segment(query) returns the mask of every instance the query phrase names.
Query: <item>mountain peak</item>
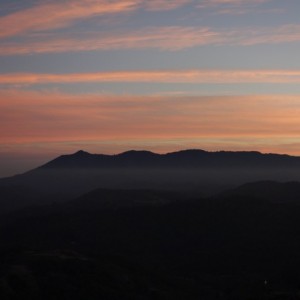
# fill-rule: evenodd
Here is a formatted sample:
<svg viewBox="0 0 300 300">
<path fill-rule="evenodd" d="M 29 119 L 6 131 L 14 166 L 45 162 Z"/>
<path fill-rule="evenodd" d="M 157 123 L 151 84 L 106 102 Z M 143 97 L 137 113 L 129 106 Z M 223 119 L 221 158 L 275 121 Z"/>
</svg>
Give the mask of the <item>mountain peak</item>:
<svg viewBox="0 0 300 300">
<path fill-rule="evenodd" d="M 80 151 L 75 152 L 73 155 L 77 156 L 90 155 L 90 153 L 83 150 L 78 150 Z"/>
<path fill-rule="evenodd" d="M 145 168 L 150 169 L 172 168 L 199 169 L 208 168 L 225 170 L 227 168 L 257 169 L 268 168 L 282 168 L 289 169 L 300 168 L 300 157 L 287 156 L 276 154 L 263 154 L 259 152 L 248 151 L 242 152 L 234 152 L 226 151 L 210 152 L 199 149 L 189 149 L 176 152 L 172 152 L 164 154 L 159 154 L 144 150 L 131 150 L 118 154 L 113 155 L 99 154 L 92 154 L 86 151 L 80 150 L 70 155 L 63 155 L 38 168 L 56 168 L 67 169 L 71 168 L 86 169 L 92 168 L 94 169 L 123 168 L 136 168 L 140 169 Z"/>
<path fill-rule="evenodd" d="M 120 156 L 130 156 L 134 157 L 141 156 L 154 156 L 159 155 L 150 151 L 144 150 L 129 150 L 124 152 L 123 152 L 117 155 Z"/>
</svg>

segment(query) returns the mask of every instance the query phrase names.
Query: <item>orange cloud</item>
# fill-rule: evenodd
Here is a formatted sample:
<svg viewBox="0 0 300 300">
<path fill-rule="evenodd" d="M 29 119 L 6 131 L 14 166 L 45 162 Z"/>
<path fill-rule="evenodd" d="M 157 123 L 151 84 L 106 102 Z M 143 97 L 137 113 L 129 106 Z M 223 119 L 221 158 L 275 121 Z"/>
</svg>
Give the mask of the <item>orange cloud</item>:
<svg viewBox="0 0 300 300">
<path fill-rule="evenodd" d="M 118 13 L 135 9 L 139 1 L 137 0 L 110 1 L 104 0 L 75 0 L 73 1 L 48 1 L 42 2 L 32 7 L 4 16 L 0 17 L 0 38 L 8 37 L 31 31 L 33 32 L 58 28 L 66 27 L 79 20 L 89 18 L 100 15 Z"/>
<path fill-rule="evenodd" d="M 59 1 L 50 1 L 40 2 L 31 7 L 6 15 L 0 17 L 0 38 L 10 37 L 30 32 L 37 32 L 67 27 L 72 25 L 76 22 L 98 16 L 110 14 L 122 13 L 130 11 L 135 11 L 142 8 L 149 10 L 154 10 L 158 11 L 163 10 L 172 10 L 191 2 L 193 0 L 85 0 Z"/>
<path fill-rule="evenodd" d="M 113 71 L 93 73 L 50 74 L 28 73 L 14 73 L 0 74 L 0 84 L 5 85 L 34 85 L 48 83 L 60 83 L 64 84 L 73 83 L 110 82 L 145 82 L 168 83 L 249 83 L 284 83 L 288 84 L 295 83 L 300 83 L 300 70 L 159 70 L 155 71 Z"/>
<path fill-rule="evenodd" d="M 49 53 L 72 52 L 94 51 L 124 49 L 145 49 L 149 48 L 160 49 L 166 51 L 177 51 L 182 49 L 206 45 L 236 45 L 245 46 L 261 44 L 268 44 L 300 42 L 300 25 L 296 24 L 288 24 L 278 27 L 259 27 L 239 29 L 230 28 L 218 31 L 207 27 L 184 27 L 180 26 L 150 27 L 134 31 L 102 32 L 87 32 L 83 35 L 78 33 L 74 36 L 65 34 L 62 37 L 57 34 L 31 34 L 21 41 L 7 41 L 0 44 L 0 55 L 22 55 L 36 53 Z"/>
<path fill-rule="evenodd" d="M 206 27 L 198 28 L 174 26 L 156 27 L 147 28 L 130 32 L 111 32 L 106 34 L 97 32 L 87 33 L 83 36 L 79 37 L 69 36 L 65 35 L 62 37 L 47 35 L 45 36 L 41 35 L 27 39 L 21 42 L 8 42 L 0 44 L 0 55 L 13 55 L 35 53 L 65 52 L 92 51 L 118 49 L 133 49 L 156 48 L 164 50 L 178 50 L 201 45 L 221 43 L 223 39 L 222 35 Z"/>
<path fill-rule="evenodd" d="M 0 136 L 1 144 L 22 143 L 35 143 L 73 141 L 89 141 L 113 139 L 142 139 L 147 140 L 165 138 L 170 140 L 180 138 L 191 139 L 208 138 L 218 140 L 226 139 L 265 138 L 273 138 L 282 139 L 299 137 L 300 127 L 300 98 L 296 96 L 283 96 L 203 97 L 134 96 L 96 95 L 71 95 L 67 94 L 4 90 L 0 92 Z"/>
<path fill-rule="evenodd" d="M 28 157 L 28 167 L 24 166 L 24 171 L 62 153 L 68 153 L 83 149 L 97 153 L 116 153 L 130 149 L 146 149 L 154 151 L 163 152 L 189 148 L 202 148 L 208 150 L 259 150 L 265 152 L 274 152 L 300 154 L 300 118 L 300 96 L 256 96 L 230 97 L 222 96 L 216 97 L 159 96 L 74 95 L 50 92 L 41 92 L 10 90 L 0 90 L 0 158 L 1 170 L 4 171 L 3 162 L 14 161 L 19 157 Z M 11 163 L 7 171 L 11 170 Z"/>
<path fill-rule="evenodd" d="M 25 9 L 6 15 L 0 17 L 0 38 L 8 37 L 18 35 L 27 32 L 34 32 L 66 27 L 72 25 L 74 22 L 105 14 L 120 13 L 143 8 L 147 10 L 172 10 L 190 3 L 196 3 L 192 0 L 86 0 L 58 1 L 50 1 L 38 2 L 34 5 Z M 256 5 L 271 0 L 254 0 L 250 1 L 238 0 L 204 0 L 197 6 L 202 7 L 206 7 L 222 5 L 236 5 L 240 6 L 249 4 Z"/>
</svg>

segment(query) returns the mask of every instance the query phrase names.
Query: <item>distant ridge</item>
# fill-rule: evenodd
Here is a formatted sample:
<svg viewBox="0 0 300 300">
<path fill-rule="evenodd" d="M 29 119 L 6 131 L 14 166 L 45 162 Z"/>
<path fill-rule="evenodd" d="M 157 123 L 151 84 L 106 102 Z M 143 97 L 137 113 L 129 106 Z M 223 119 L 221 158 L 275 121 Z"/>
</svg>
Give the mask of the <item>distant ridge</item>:
<svg viewBox="0 0 300 300">
<path fill-rule="evenodd" d="M 143 151 L 131 150 L 115 155 L 95 154 L 91 154 L 85 151 L 81 150 L 69 155 L 62 155 L 40 167 L 38 169 L 67 168 L 126 168 L 130 167 L 139 168 L 168 168 L 187 167 L 192 168 L 207 167 L 211 168 L 236 167 L 252 167 L 259 168 L 272 167 L 276 168 L 280 167 L 291 168 L 300 167 L 300 157 L 278 154 L 265 154 L 254 151 L 242 151 L 238 152 L 228 151 L 223 151 L 211 152 L 198 149 L 191 149 L 163 154 L 159 154 L 148 151 Z"/>
<path fill-rule="evenodd" d="M 230 191 L 223 194 L 229 197 L 235 196 L 244 197 L 268 200 L 268 201 L 278 203 L 300 203 L 300 182 L 291 181 L 289 182 L 281 182 L 273 181 L 267 180 L 269 181 L 264 181 L 252 182 L 244 184 Z"/>
<path fill-rule="evenodd" d="M 141 151 L 131 150 L 115 155 L 93 154 L 80 150 L 72 154 L 60 156 L 49 162 L 37 168 L 20 175 L 0 179 L 0 193 L 2 197 L 1 203 L 9 209 L 35 203 L 58 202 L 72 199 L 96 189 L 105 189 L 124 190 L 129 189 L 160 190 L 184 193 L 193 196 L 203 196 L 214 195 L 250 182 L 264 181 L 268 180 L 281 182 L 294 181 L 300 182 L 300 157 L 276 154 L 264 154 L 252 151 L 238 152 L 221 151 L 211 152 L 195 149 L 159 154 L 148 151 Z M 263 189 L 272 189 L 276 193 L 285 194 L 285 188 L 278 188 L 272 186 L 264 185 Z M 296 200 L 285 197 L 289 201 L 296 201 Z M 16 191 L 25 191 L 20 195 Z M 298 196 L 297 187 L 294 194 Z M 244 193 L 249 194 L 248 189 Z M 255 186 L 255 190 L 260 188 Z"/>
</svg>

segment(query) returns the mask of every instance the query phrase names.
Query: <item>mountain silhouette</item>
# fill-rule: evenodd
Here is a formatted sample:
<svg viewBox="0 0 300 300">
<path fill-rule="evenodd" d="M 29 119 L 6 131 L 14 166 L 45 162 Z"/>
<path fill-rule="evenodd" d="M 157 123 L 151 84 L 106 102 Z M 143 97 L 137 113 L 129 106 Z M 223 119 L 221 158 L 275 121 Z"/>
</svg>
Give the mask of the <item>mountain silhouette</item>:
<svg viewBox="0 0 300 300">
<path fill-rule="evenodd" d="M 116 155 L 91 154 L 83 151 L 61 156 L 38 168 L 17 176 L 0 180 L 0 299 L 10 299 L 93 299 L 154 299 L 298 299 L 298 291 L 300 284 L 299 234 L 300 230 L 300 186 L 299 157 L 253 152 L 208 152 L 201 150 L 187 150 L 165 154 L 158 154 L 146 151 L 129 151 Z"/>
<path fill-rule="evenodd" d="M 216 194 L 249 182 L 270 180 L 282 182 L 291 181 L 300 181 L 300 157 L 275 154 L 264 154 L 257 152 L 228 152 L 224 151 L 212 152 L 201 150 L 192 149 L 164 154 L 159 154 L 148 151 L 128 151 L 115 155 L 93 154 L 80 150 L 73 154 L 60 156 L 37 168 L 20 175 L 0 179 L 0 195 L 4 195 L 0 200 L 0 206 L 3 211 L 15 209 L 35 204 L 43 204 L 70 200 L 96 189 L 109 189 L 124 190 L 128 189 L 163 190 L 184 193 L 191 196 L 204 196 Z"/>
<path fill-rule="evenodd" d="M 300 157 L 295 157 L 287 155 L 273 154 L 263 154 L 255 151 L 235 152 L 228 151 L 210 152 L 202 150 L 190 149 L 192 150 L 186 150 L 164 154 L 158 154 L 148 151 L 139 151 L 131 150 L 115 155 L 93 154 L 80 150 L 73 154 L 69 155 L 63 155 L 47 163 L 38 169 L 65 168 L 105 168 L 110 167 L 119 168 L 117 167 L 155 168 L 172 167 L 170 168 L 183 167 L 195 168 L 204 167 L 215 168 L 226 167 L 274 167 L 287 167 L 291 168 L 300 167 Z"/>
</svg>

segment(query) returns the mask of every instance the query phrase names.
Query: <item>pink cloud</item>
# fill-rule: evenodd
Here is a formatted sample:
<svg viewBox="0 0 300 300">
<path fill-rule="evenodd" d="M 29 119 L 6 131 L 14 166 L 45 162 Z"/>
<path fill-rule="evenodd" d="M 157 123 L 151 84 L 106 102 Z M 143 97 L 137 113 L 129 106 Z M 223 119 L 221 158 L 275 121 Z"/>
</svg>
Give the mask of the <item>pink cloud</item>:
<svg viewBox="0 0 300 300">
<path fill-rule="evenodd" d="M 76 83 L 107 82 L 146 82 L 169 83 L 229 83 L 289 83 L 300 83 L 300 70 L 204 70 L 179 70 L 125 71 L 113 71 L 94 73 L 81 73 L 59 74 L 20 73 L 10 73 L 0 74 L 0 84 L 5 85 L 32 85 L 48 83 L 59 83 L 63 84 Z"/>
<path fill-rule="evenodd" d="M 234 0 L 204 0 L 199 3 L 193 0 L 104 0 L 78 0 L 66 1 L 68 0 L 56 1 L 41 1 L 30 7 L 0 17 L 0 38 L 4 38 L 25 35 L 43 31 L 47 31 L 71 26 L 78 21 L 86 20 L 94 17 L 107 15 L 124 13 L 141 9 L 156 11 L 172 10 L 188 4 L 197 5 L 200 7 L 221 6 L 223 10 L 230 10 L 233 5 L 241 10 L 247 4 L 256 5 L 269 0 L 256 0 L 252 1 Z"/>
<path fill-rule="evenodd" d="M 75 0 L 73 1 L 48 1 L 42 2 L 32 7 L 4 16 L 0 17 L 0 38 L 13 36 L 32 31 L 34 32 L 44 30 L 66 27 L 79 20 L 101 15 L 117 13 L 129 11 L 135 9 L 139 1 L 137 0 L 112 1 L 102 0 Z"/>
<path fill-rule="evenodd" d="M 164 138 L 168 139 L 187 138 L 191 139 L 204 138 L 220 139 L 225 138 L 234 138 L 239 139 L 243 137 L 254 138 L 294 138 L 299 136 L 300 128 L 299 116 L 300 112 L 300 102 L 298 96 L 227 96 L 214 97 L 160 96 L 73 95 L 56 93 L 48 93 L 6 90 L 0 92 L 0 136 L 1 144 L 22 143 L 35 143 L 73 141 L 89 141 L 112 139 L 155 139 Z"/>
<path fill-rule="evenodd" d="M 155 27 L 147 28 L 130 32 L 113 32 L 104 34 L 99 32 L 87 33 L 83 36 L 79 37 L 64 35 L 63 37 L 47 35 L 33 36 L 21 42 L 8 42 L 0 44 L 0 55 L 10 55 L 36 53 L 88 51 L 92 51 L 118 49 L 134 49 L 155 48 L 172 51 L 201 45 L 221 43 L 223 39 L 221 34 L 205 27 L 200 28 L 173 26 L 167 27 Z"/>
<path fill-rule="evenodd" d="M 300 148 L 299 140 L 300 124 L 300 96 L 217 96 L 211 97 L 168 96 L 96 95 L 75 95 L 51 92 L 39 92 L 15 90 L 0 90 L 0 157 L 12 160 L 16 157 L 27 157 L 30 161 L 36 154 L 36 166 L 42 163 L 41 153 L 48 159 L 64 152 L 69 153 L 82 148 L 92 152 L 115 153 L 130 149 L 148 149 L 153 151 L 164 152 L 188 148 L 203 148 L 209 150 L 250 150 L 258 150 L 266 152 L 275 152 L 299 154 Z"/>
<path fill-rule="evenodd" d="M 184 27 L 178 26 L 156 27 L 150 27 L 132 31 L 117 31 L 103 33 L 95 32 L 88 32 L 83 35 L 66 35 L 62 36 L 50 34 L 31 35 L 20 42 L 3 42 L 0 46 L 0 55 L 22 55 L 36 53 L 48 53 L 96 51 L 124 49 L 145 49 L 150 48 L 159 49 L 165 51 L 177 51 L 182 49 L 207 45 L 235 45 L 246 46 L 260 44 L 272 44 L 300 42 L 300 25 L 296 24 L 287 24 L 279 27 L 259 27 L 236 29 L 227 29 L 217 31 L 211 28 L 205 27 Z"/>
<path fill-rule="evenodd" d="M 37 32 L 54 29 L 68 27 L 74 24 L 75 22 L 88 19 L 93 17 L 133 11 L 140 9 L 153 10 L 157 11 L 166 10 L 173 10 L 193 1 L 191 0 L 108 0 L 78 0 L 66 1 L 68 0 L 56 1 L 50 1 L 38 2 L 31 7 L 8 14 L 0 17 L 0 38 L 5 38 L 32 32 Z"/>
</svg>

